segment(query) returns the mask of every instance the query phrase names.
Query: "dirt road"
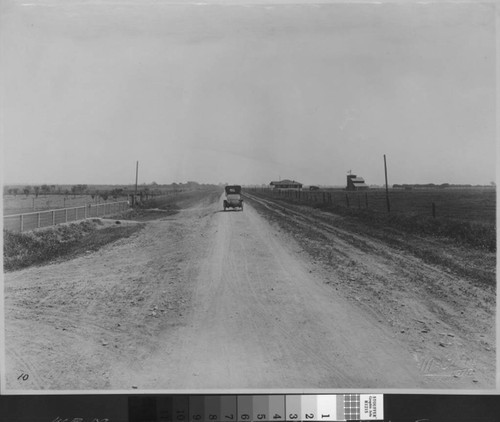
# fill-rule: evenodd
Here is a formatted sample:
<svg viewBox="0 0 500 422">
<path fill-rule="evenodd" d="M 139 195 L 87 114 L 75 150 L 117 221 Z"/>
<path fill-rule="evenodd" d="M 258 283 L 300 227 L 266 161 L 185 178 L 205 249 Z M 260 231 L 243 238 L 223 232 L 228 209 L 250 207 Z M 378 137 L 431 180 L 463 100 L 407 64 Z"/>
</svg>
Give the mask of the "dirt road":
<svg viewBox="0 0 500 422">
<path fill-rule="evenodd" d="M 343 288 L 342 273 L 321 268 L 291 233 L 280 229 L 256 209 L 275 206 L 255 199 L 247 201 L 244 212 L 234 211 L 222 212 L 222 197 L 213 192 L 173 216 L 147 223 L 146 228 L 132 237 L 72 260 L 5 274 L 6 380 L 9 390 L 41 389 L 62 390 L 192 389 L 305 388 L 492 388 L 494 380 L 494 346 L 470 344 L 464 333 L 449 333 L 446 345 L 428 344 L 416 332 L 397 335 L 378 310 L 348 299 L 353 290 Z M 375 256 L 369 264 L 378 277 L 397 277 L 398 262 L 393 258 L 392 268 Z M 427 306 L 419 300 L 417 291 L 400 293 L 400 301 L 414 308 Z M 355 276 L 371 278 L 364 267 L 350 269 Z M 353 256 L 360 251 L 345 241 L 342 247 Z M 387 308 L 393 307 L 394 293 L 387 292 Z M 494 321 L 490 323 L 486 337 L 491 338 Z M 452 358 L 458 346 L 462 358 Z M 431 365 L 439 365 L 439 371 L 430 371 Z M 426 268 L 429 274 L 439 270 Z M 471 353 L 466 364 L 464 354 Z"/>
</svg>

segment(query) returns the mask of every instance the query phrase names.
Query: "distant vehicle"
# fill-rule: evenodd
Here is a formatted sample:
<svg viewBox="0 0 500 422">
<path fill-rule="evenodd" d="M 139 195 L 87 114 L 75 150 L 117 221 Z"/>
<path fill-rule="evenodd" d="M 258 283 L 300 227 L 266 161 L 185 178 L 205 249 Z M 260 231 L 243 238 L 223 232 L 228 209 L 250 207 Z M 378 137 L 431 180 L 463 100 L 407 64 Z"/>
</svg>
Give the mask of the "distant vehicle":
<svg viewBox="0 0 500 422">
<path fill-rule="evenodd" d="M 223 204 L 225 212 L 227 208 L 240 208 L 241 212 L 243 209 L 243 200 L 241 197 L 241 186 L 237 185 L 229 185 L 225 187 L 225 194 L 226 197 Z"/>
<path fill-rule="evenodd" d="M 313 185 L 309 187 L 309 190 L 312 190 L 310 191 L 315 190 L 319 190 L 319 188 L 320 187 L 316 186 Z"/>
</svg>

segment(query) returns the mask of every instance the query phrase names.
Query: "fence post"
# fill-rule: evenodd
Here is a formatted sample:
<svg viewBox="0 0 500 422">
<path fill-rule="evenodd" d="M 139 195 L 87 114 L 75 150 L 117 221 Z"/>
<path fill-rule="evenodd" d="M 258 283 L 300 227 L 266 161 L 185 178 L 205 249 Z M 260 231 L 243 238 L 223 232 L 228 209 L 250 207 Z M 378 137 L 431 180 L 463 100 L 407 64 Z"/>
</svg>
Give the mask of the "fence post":
<svg viewBox="0 0 500 422">
<path fill-rule="evenodd" d="M 66 224 L 68 220 L 68 210 L 69 209 L 65 208 L 65 220 Z"/>
<path fill-rule="evenodd" d="M 23 216 L 21 213 L 20 218 L 20 232 L 23 232 L 24 224 Z"/>
<path fill-rule="evenodd" d="M 55 225 L 55 212 L 53 209 L 52 214 L 52 225 Z"/>
<path fill-rule="evenodd" d="M 350 207 L 348 194 L 344 195 L 346 196 L 346 201 L 348 209 Z"/>
<path fill-rule="evenodd" d="M 40 211 L 37 215 L 37 228 L 40 228 L 40 216 L 41 218 Z"/>
</svg>

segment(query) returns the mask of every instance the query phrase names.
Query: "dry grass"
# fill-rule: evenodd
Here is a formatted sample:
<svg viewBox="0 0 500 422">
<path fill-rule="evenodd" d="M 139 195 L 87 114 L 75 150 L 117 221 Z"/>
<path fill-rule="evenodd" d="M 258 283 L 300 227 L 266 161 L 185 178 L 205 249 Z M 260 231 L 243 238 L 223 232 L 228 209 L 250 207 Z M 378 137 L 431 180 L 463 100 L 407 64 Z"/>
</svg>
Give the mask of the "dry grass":
<svg viewBox="0 0 500 422">
<path fill-rule="evenodd" d="M 119 239 L 130 236 L 142 228 L 142 224 L 123 226 L 119 225 L 103 227 L 99 227 L 102 223 L 97 220 L 87 220 L 82 222 L 56 226 L 46 229 L 22 233 L 15 233 L 8 231 L 4 231 L 4 271 L 13 271 L 35 265 L 41 265 L 63 257 L 66 259 L 72 257 L 92 251 L 96 251 L 103 246 Z"/>
<path fill-rule="evenodd" d="M 354 218 L 379 229 L 393 229 L 412 234 L 447 239 L 459 244 L 478 249 L 492 252 L 496 251 L 496 190 L 491 188 L 473 188 L 469 189 L 422 189 L 409 191 L 401 190 L 390 190 L 391 213 L 387 213 L 385 193 L 383 190 L 371 190 L 364 192 L 348 192 L 341 190 L 333 190 L 321 192 L 302 192 L 300 196 L 294 192 L 279 196 L 269 191 L 259 194 L 273 197 L 287 202 L 309 206 L 340 215 Z M 432 203 L 435 203 L 436 217 L 432 215 Z"/>
<path fill-rule="evenodd" d="M 65 225 L 60 225 L 28 232 L 16 233 L 4 230 L 4 271 L 12 271 L 35 265 L 42 265 L 57 259 L 68 259 L 90 251 L 94 251 L 105 245 L 130 236 L 142 228 L 144 224 L 109 224 L 102 226 L 102 221 L 98 219 L 93 219 Z M 180 209 L 189 207 L 203 199 L 210 201 L 219 196 L 221 191 L 213 188 L 199 191 L 184 192 L 169 196 L 151 199 L 136 207 L 109 219 L 131 220 L 142 222 L 159 219 L 177 213 Z"/>
</svg>

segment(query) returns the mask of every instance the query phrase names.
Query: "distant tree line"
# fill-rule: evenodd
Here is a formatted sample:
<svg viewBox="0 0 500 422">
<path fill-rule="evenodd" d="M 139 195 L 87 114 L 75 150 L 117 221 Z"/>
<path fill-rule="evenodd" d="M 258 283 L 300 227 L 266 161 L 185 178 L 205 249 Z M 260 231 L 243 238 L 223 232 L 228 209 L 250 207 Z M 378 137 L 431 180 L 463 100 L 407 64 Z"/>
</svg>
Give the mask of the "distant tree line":
<svg viewBox="0 0 500 422">
<path fill-rule="evenodd" d="M 36 199 L 40 195 L 56 194 L 57 195 L 73 196 L 90 195 L 92 199 L 101 198 L 106 201 L 109 197 L 116 199 L 124 196 L 136 194 L 134 185 L 130 185 L 122 187 L 115 187 L 111 185 L 98 185 L 90 186 L 86 184 L 66 185 L 53 185 L 43 184 L 35 186 L 28 185 L 23 187 L 15 186 L 4 186 L 4 195 L 7 194 L 15 196 L 20 195 L 25 195 L 27 199 L 32 194 Z M 155 182 L 138 186 L 137 194 L 147 198 L 168 193 L 199 189 L 214 186 L 210 184 L 200 184 L 194 181 L 189 181 L 185 183 L 174 183 L 161 185 Z"/>
<path fill-rule="evenodd" d="M 465 188 L 480 187 L 484 187 L 485 185 L 460 184 L 455 184 L 445 183 L 439 184 L 430 183 L 426 184 L 393 184 L 392 187 L 401 189 L 426 188 L 435 188 L 439 189 L 448 188 Z M 495 186 L 495 182 L 491 182 L 490 185 L 485 186 Z"/>
</svg>

